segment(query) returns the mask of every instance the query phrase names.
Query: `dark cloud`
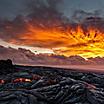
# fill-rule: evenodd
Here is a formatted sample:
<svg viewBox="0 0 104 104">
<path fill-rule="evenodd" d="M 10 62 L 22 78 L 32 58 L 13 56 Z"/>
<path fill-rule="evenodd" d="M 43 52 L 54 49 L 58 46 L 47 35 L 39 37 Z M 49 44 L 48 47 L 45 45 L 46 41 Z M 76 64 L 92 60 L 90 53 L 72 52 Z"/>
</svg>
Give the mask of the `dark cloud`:
<svg viewBox="0 0 104 104">
<path fill-rule="evenodd" d="M 71 13 L 72 15 L 74 11 L 81 10 L 86 11 L 84 12 L 94 13 L 95 10 L 96 12 L 96 10 L 101 12 L 101 14 L 99 15 L 104 16 L 104 0 L 85 0 L 87 1 L 83 0 L 64 0 L 64 4 L 61 6 L 61 10 L 64 12 L 65 16 L 66 16 L 70 18 L 71 17 Z"/>
<path fill-rule="evenodd" d="M 100 10 L 96 10 L 92 12 L 87 12 L 83 10 L 75 10 L 72 15 L 72 20 L 73 20 L 79 23 L 83 21 L 85 19 L 91 17 L 101 17 L 101 15 L 102 11 Z"/>
<path fill-rule="evenodd" d="M 45 27 L 43 26 L 49 26 L 47 27 L 52 26 L 50 27 L 54 26 L 58 26 L 62 25 L 62 24 L 64 21 L 63 15 L 60 11 L 59 13 L 58 6 L 61 2 L 63 0 L 31 0 L 31 1 L 28 5 L 29 14 L 27 17 L 29 18 L 31 23 L 38 25 L 36 26 L 41 26 Z"/>
</svg>

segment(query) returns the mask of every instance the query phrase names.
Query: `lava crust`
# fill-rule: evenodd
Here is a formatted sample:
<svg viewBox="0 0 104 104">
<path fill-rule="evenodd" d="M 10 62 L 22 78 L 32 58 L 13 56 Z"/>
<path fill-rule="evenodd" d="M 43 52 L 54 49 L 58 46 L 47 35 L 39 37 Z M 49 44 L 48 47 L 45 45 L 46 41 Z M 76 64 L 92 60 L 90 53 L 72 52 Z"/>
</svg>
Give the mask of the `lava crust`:
<svg viewBox="0 0 104 104">
<path fill-rule="evenodd" d="M 104 104 L 104 74 L 91 73 L 74 71 L 66 70 L 57 68 L 45 67 L 32 67 L 18 66 L 14 66 L 15 72 L 14 71 L 10 73 L 2 73 L 0 77 L 0 104 Z"/>
</svg>

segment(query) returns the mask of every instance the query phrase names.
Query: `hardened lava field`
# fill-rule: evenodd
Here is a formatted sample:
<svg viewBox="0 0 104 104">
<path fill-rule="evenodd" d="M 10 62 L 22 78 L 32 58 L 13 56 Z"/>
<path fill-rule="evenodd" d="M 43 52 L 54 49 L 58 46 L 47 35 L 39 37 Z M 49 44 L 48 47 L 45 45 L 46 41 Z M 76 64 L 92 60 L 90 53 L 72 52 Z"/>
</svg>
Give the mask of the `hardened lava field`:
<svg viewBox="0 0 104 104">
<path fill-rule="evenodd" d="M 12 62 L 9 60 L 5 61 L 2 61 L 2 64 L 0 61 L 0 104 L 104 104 L 104 74 L 99 74 L 90 72 L 82 72 L 66 70 L 59 68 L 44 67 L 40 66 L 35 67 L 29 66 L 22 66 L 12 65 Z M 2 65 L 6 64 L 5 65 L 5 66 Z"/>
</svg>

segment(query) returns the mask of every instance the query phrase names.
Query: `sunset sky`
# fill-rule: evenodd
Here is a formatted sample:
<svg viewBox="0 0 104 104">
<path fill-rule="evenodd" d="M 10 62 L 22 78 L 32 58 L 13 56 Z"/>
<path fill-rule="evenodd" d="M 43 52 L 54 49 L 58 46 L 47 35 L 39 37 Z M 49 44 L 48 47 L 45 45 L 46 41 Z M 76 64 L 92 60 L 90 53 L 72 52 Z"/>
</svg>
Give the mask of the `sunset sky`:
<svg viewBox="0 0 104 104">
<path fill-rule="evenodd" d="M 0 0 L 0 44 L 1 46 L 17 48 L 23 48 L 28 49 L 35 53 L 50 53 L 60 55 L 70 56 L 77 55 L 84 57 L 84 58 L 95 57 L 99 56 L 102 57 L 104 56 L 104 0 Z"/>
</svg>

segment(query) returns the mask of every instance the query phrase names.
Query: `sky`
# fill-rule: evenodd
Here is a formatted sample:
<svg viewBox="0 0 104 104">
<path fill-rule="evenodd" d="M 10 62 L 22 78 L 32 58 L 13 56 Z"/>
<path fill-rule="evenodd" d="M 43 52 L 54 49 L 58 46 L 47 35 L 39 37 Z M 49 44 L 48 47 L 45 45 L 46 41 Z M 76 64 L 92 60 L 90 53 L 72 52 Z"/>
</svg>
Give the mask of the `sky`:
<svg viewBox="0 0 104 104">
<path fill-rule="evenodd" d="M 55 53 L 55 54 L 68 56 L 75 55 L 79 55 L 83 57 L 89 57 L 104 56 L 104 47 L 103 45 L 104 33 L 102 29 L 104 20 L 103 21 L 104 13 L 104 0 L 0 0 L 0 45 L 8 47 L 19 48 L 19 47 L 29 49 L 33 52 L 36 53 Z M 85 19 L 89 17 L 94 17 L 94 18 L 90 19 L 91 24 Z M 83 28 L 87 23 L 87 27 L 84 31 Z M 73 20 L 74 21 L 74 25 L 72 25 Z M 76 22 L 78 26 L 76 28 Z M 95 16 L 97 19 L 95 20 Z M 78 22 L 80 21 L 81 23 Z"/>
<path fill-rule="evenodd" d="M 83 10 L 87 12 L 93 12 L 97 10 L 104 12 L 104 0 L 64 0 L 64 6 L 62 7 L 64 12 L 65 12 L 65 15 L 68 15 L 68 13 L 70 18 L 71 13 L 72 15 L 75 10 Z"/>
<path fill-rule="evenodd" d="M 63 2 L 64 3 L 60 4 L 60 9 L 66 16 L 70 17 L 75 10 L 80 10 L 80 9 L 88 12 L 92 12 L 96 10 L 102 10 L 100 11 L 104 12 L 104 0 L 63 0 Z M 13 18 L 17 16 L 15 15 L 24 14 L 26 13 L 26 2 L 28 3 L 29 1 L 33 1 L 31 0 L 0 0 L 0 17 L 5 18 Z"/>
</svg>

